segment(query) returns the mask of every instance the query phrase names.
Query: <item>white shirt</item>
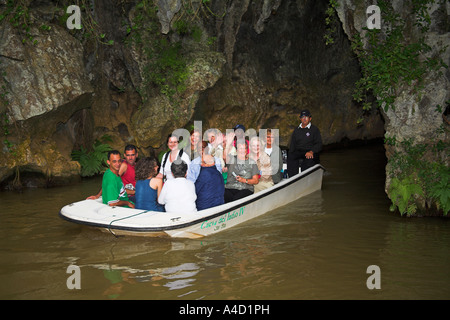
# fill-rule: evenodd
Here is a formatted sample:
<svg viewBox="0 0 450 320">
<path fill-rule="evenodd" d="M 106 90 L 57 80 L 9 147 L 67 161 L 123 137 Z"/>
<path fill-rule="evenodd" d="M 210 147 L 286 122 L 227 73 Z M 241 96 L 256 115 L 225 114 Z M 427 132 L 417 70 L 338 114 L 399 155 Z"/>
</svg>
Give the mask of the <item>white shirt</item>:
<svg viewBox="0 0 450 320">
<path fill-rule="evenodd" d="M 163 205 L 165 205 L 166 212 L 174 212 L 182 214 L 186 214 L 193 213 L 197 211 L 196 206 L 196 195 L 195 186 L 193 182 L 184 178 L 173 178 L 166 181 L 164 184 L 160 194 L 158 198 L 158 202 Z"/>
<path fill-rule="evenodd" d="M 165 175 L 167 180 L 171 179 L 175 179 L 174 178 L 171 171 L 171 166 L 172 162 L 170 162 L 170 154 L 168 154 L 167 156 L 167 160 L 164 168 L 163 170 L 162 163 L 161 164 L 160 170 L 159 172 L 164 175 Z M 189 157 L 187 153 L 185 152 L 182 153 L 181 160 L 183 160 L 188 165 L 188 169 L 191 162 Z M 162 159 L 162 162 L 164 162 L 165 154 Z"/>
<path fill-rule="evenodd" d="M 303 129 L 308 128 L 309 129 L 310 128 L 312 123 L 310 121 L 309 124 L 304 128 L 302 127 L 302 123 L 300 123 L 300 125 L 298 127 Z"/>
</svg>

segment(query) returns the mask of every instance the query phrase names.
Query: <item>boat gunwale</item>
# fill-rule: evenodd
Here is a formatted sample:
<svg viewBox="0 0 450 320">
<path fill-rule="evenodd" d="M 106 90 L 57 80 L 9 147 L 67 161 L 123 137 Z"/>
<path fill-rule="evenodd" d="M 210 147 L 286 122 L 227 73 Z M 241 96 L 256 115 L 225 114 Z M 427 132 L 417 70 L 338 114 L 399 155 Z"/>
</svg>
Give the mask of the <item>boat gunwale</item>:
<svg viewBox="0 0 450 320">
<path fill-rule="evenodd" d="M 140 233 L 163 232 L 169 230 L 176 230 L 188 227 L 217 217 L 254 202 L 271 194 L 282 190 L 294 183 L 306 177 L 320 169 L 325 171 L 325 169 L 322 165 L 318 164 L 313 167 L 291 178 L 284 180 L 287 182 L 283 184 L 278 184 L 278 188 L 274 185 L 275 188 L 267 192 L 261 191 L 261 194 L 245 201 L 241 202 L 244 198 L 236 201 L 240 202 L 235 205 L 216 213 L 206 216 L 184 223 L 170 226 L 152 227 L 136 227 L 113 225 L 114 220 L 108 224 L 103 224 L 101 223 L 84 221 L 73 219 L 62 214 L 61 210 L 58 215 L 64 220 L 78 224 L 100 228 L 105 228 L 109 230 L 120 230 Z M 154 212 L 152 211 L 144 211 L 134 215 L 142 214 L 148 212 Z"/>
</svg>

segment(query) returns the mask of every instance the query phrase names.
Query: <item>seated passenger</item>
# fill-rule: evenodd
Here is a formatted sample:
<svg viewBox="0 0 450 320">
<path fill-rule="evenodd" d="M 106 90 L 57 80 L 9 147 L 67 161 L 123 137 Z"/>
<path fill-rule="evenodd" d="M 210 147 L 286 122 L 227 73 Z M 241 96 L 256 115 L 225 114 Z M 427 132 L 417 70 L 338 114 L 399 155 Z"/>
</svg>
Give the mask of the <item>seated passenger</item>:
<svg viewBox="0 0 450 320">
<path fill-rule="evenodd" d="M 110 206 L 122 206 L 134 208 L 135 207 L 133 202 L 129 201 L 129 199 L 124 186 L 122 180 L 119 175 L 119 169 L 121 162 L 121 156 L 118 150 L 113 150 L 108 152 L 108 157 L 107 163 L 109 167 L 105 172 L 103 176 L 102 183 L 102 200 L 104 204 L 108 204 Z"/>
<path fill-rule="evenodd" d="M 203 210 L 212 207 L 220 205 L 224 203 L 224 193 L 225 189 L 221 172 L 216 169 L 215 163 L 215 159 L 210 155 L 204 155 L 201 164 L 201 169 L 197 179 L 195 183 L 195 188 L 197 196 L 196 205 L 198 211 Z"/>
<path fill-rule="evenodd" d="M 282 172 L 283 166 L 282 152 L 277 142 L 278 140 L 278 130 L 271 131 L 273 130 L 267 128 L 266 145 L 264 150 L 270 157 L 272 169 L 272 179 L 274 184 L 278 183 L 282 180 L 283 174 Z"/>
<path fill-rule="evenodd" d="M 162 179 L 156 177 L 158 172 L 158 164 L 155 158 L 146 157 L 137 162 L 135 174 L 136 178 L 135 207 L 137 209 L 141 209 L 155 211 L 165 211 L 163 206 L 158 203 L 157 200 L 161 192 L 163 184 Z"/>
<path fill-rule="evenodd" d="M 191 162 L 188 168 L 187 177 L 187 179 L 195 183 L 201 169 L 202 159 L 203 155 L 207 153 L 206 148 L 207 150 L 207 144 L 209 144 L 205 141 L 201 141 L 202 148 L 201 153 L 194 159 Z M 214 157 L 215 167 L 219 172 L 220 173 L 222 173 L 222 168 L 221 164 L 220 159 Z"/>
<path fill-rule="evenodd" d="M 170 134 L 167 139 L 167 145 L 170 150 L 164 154 L 161 160 L 161 165 L 160 170 L 157 177 L 163 179 L 163 181 L 169 180 L 174 178 L 171 172 L 171 166 L 173 162 L 177 159 L 184 161 L 188 166 L 190 162 L 189 156 L 184 150 L 179 148 L 178 142 L 178 137 L 172 134 Z"/>
<path fill-rule="evenodd" d="M 162 205 L 165 205 L 166 212 L 175 212 L 183 214 L 186 213 L 193 213 L 197 211 L 195 202 L 197 198 L 195 190 L 195 186 L 193 182 L 186 179 L 186 175 L 188 166 L 183 160 L 175 160 L 171 165 L 171 171 L 174 178 L 166 181 L 158 198 L 158 202 Z"/>
<path fill-rule="evenodd" d="M 248 150 L 249 144 L 249 140 L 245 138 L 245 134 L 246 130 L 244 125 L 240 124 L 239 124 L 234 127 L 235 138 L 234 145 L 237 150 L 237 146 L 236 144 L 238 140 L 245 140 L 247 144 L 247 155 L 249 152 L 249 148 Z"/>
<path fill-rule="evenodd" d="M 261 152 L 261 143 L 258 137 L 255 136 L 250 139 L 250 149 L 249 158 L 256 162 L 258 167 L 260 176 L 259 181 L 254 187 L 254 193 L 261 191 L 274 185 L 272 178 L 272 169 L 271 165 L 270 158 L 265 152 Z"/>
<path fill-rule="evenodd" d="M 246 142 L 238 139 L 237 144 L 237 156 L 228 155 L 226 163 L 228 175 L 227 176 L 227 182 L 225 186 L 225 194 L 224 198 L 226 203 L 240 199 L 254 193 L 254 186 L 259 182 L 259 172 L 257 164 L 252 160 L 248 158 L 247 151 L 248 147 Z M 230 150 L 233 141 L 227 138 L 227 145 L 226 150 Z"/>
<path fill-rule="evenodd" d="M 226 139 L 224 134 L 219 132 L 219 133 L 215 138 L 214 143 L 211 149 L 208 144 L 208 154 L 212 155 L 215 159 L 215 160 L 217 164 L 217 159 L 219 159 L 222 170 L 225 168 L 225 162 L 223 158 L 224 151 Z"/>
<path fill-rule="evenodd" d="M 202 144 L 201 143 L 201 133 L 196 129 L 192 129 L 190 133 L 190 159 L 191 161 L 197 157 L 200 156 Z"/>
</svg>

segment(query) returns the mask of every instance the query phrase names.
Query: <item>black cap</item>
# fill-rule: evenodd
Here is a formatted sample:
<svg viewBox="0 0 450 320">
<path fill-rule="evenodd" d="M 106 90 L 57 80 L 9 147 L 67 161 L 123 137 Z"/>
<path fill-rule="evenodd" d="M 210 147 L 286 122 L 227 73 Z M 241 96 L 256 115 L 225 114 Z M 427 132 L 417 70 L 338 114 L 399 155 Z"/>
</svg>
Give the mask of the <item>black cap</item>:
<svg viewBox="0 0 450 320">
<path fill-rule="evenodd" d="M 239 124 L 235 126 L 234 129 L 234 130 L 241 129 L 245 132 L 245 127 L 241 124 Z"/>
<path fill-rule="evenodd" d="M 311 114 L 309 110 L 307 109 L 303 110 L 302 110 L 299 117 L 302 118 L 304 116 L 311 117 Z"/>
</svg>

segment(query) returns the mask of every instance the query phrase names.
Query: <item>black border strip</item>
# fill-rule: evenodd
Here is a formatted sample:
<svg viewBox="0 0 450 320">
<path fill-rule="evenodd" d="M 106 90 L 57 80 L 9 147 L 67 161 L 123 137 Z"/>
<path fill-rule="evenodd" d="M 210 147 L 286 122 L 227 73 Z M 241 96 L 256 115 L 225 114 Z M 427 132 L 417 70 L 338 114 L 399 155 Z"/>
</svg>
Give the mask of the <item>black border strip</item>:
<svg viewBox="0 0 450 320">
<path fill-rule="evenodd" d="M 61 214 L 61 210 L 58 215 L 64 220 L 75 223 L 83 225 L 113 230 L 117 230 L 130 231 L 139 233 L 152 232 L 158 232 L 168 230 L 175 230 L 191 226 L 207 220 L 213 219 L 224 214 L 232 211 L 241 207 L 249 204 L 269 195 L 282 190 L 292 184 L 306 177 L 311 174 L 320 169 L 325 170 L 324 166 L 318 165 L 315 169 L 303 174 L 300 173 L 298 177 L 294 177 L 288 180 L 288 183 L 279 188 L 275 188 L 269 192 L 256 197 L 252 199 L 235 205 L 227 209 L 203 218 L 199 219 L 186 223 L 174 226 L 154 227 L 145 227 L 141 228 L 133 227 L 115 226 L 108 224 L 104 224 L 81 221 L 69 218 Z"/>
</svg>

